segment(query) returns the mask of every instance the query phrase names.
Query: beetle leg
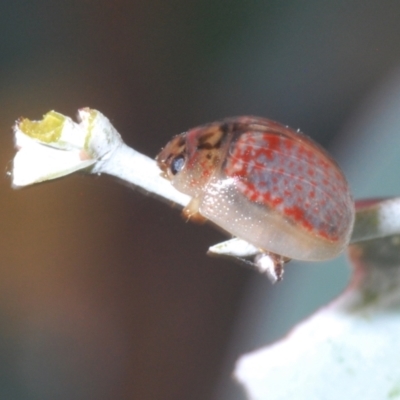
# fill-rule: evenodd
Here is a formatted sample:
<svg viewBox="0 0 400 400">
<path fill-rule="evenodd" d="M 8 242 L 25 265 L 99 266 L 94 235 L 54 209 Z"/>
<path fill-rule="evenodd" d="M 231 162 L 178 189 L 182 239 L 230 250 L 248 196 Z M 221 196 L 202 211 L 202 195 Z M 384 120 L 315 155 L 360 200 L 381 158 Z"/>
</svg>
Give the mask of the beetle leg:
<svg viewBox="0 0 400 400">
<path fill-rule="evenodd" d="M 183 208 L 182 214 L 183 218 L 187 221 L 191 220 L 192 222 L 203 223 L 207 221 L 207 218 L 200 214 L 199 210 L 200 200 L 199 198 L 192 198 L 187 206 Z"/>
<path fill-rule="evenodd" d="M 254 263 L 259 271 L 266 274 L 269 279 L 273 284 L 277 282 L 282 280 L 284 271 L 284 264 L 291 260 L 290 259 L 273 253 L 266 252 L 262 252 L 254 257 Z"/>
</svg>

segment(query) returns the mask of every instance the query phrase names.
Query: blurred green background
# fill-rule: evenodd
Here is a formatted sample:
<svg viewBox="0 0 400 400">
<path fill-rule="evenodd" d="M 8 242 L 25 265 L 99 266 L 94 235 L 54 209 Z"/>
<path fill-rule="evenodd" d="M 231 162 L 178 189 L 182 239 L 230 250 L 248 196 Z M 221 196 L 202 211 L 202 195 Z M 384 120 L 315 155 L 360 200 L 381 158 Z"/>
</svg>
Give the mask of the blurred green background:
<svg viewBox="0 0 400 400">
<path fill-rule="evenodd" d="M 106 177 L 75 176 L 13 192 L 6 174 L 14 153 L 11 125 L 20 115 L 37 120 L 51 108 L 71 116 L 83 105 L 98 109 L 111 119 L 128 144 L 151 157 L 175 134 L 202 123 L 229 116 L 247 114 L 269 117 L 304 131 L 333 152 L 348 175 L 356 196 L 374 197 L 398 193 L 396 170 L 390 160 L 398 160 L 398 101 L 390 114 L 393 131 L 382 129 L 382 122 L 356 122 L 356 115 L 382 115 L 400 91 L 394 83 L 400 59 L 400 3 L 392 1 L 191 1 L 62 0 L 14 1 L 0 3 L 0 155 L 3 167 L 0 197 L 1 222 L 0 259 L 0 399 L 155 399 L 172 400 L 243 399 L 243 394 L 230 378 L 236 357 L 282 335 L 293 323 L 336 295 L 345 284 L 349 273 L 343 260 L 325 267 L 293 264 L 282 283 L 273 288 L 265 278 L 227 261 L 207 258 L 205 249 L 225 237 L 211 227 L 183 223 L 178 210 Z M 384 87 L 378 103 L 370 101 Z M 378 154 L 377 164 L 371 161 Z"/>
</svg>

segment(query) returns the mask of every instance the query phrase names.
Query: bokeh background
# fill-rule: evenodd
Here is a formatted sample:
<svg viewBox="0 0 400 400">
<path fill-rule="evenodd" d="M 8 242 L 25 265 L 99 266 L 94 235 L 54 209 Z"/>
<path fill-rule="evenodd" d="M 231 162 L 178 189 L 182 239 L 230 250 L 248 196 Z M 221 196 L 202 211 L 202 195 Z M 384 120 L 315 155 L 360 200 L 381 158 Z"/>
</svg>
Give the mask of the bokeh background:
<svg viewBox="0 0 400 400">
<path fill-rule="evenodd" d="M 128 144 L 153 157 L 173 135 L 194 126 L 228 116 L 248 114 L 265 116 L 303 130 L 333 153 L 346 172 L 357 198 L 399 194 L 400 104 L 399 64 L 400 60 L 400 3 L 394 1 L 346 0 L 264 1 L 102 0 L 30 1 L 16 0 L 0 3 L 0 164 L 3 172 L 0 176 L 0 399 L 85 399 L 242 400 L 245 395 L 230 377 L 238 356 L 277 339 L 295 323 L 338 294 L 345 285 L 350 274 L 344 258 L 323 265 L 294 263 L 288 266 L 283 283 L 272 287 L 263 276 L 224 260 L 208 258 L 205 254 L 207 247 L 225 238 L 211 227 L 185 223 L 179 216 L 179 210 L 123 185 L 111 178 L 79 175 L 20 190 L 12 190 L 7 174 L 13 155 L 12 124 L 20 115 L 37 120 L 51 108 L 73 117 L 80 106 L 97 108 L 110 118 Z"/>
</svg>

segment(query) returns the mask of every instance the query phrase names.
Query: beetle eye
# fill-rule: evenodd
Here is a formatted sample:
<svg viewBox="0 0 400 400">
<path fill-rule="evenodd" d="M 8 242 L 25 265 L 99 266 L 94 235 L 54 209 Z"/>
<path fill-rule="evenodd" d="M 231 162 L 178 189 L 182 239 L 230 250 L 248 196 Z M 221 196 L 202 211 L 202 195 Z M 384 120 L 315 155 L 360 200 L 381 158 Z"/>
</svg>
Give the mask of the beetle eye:
<svg viewBox="0 0 400 400">
<path fill-rule="evenodd" d="M 171 163 L 170 168 L 172 174 L 175 175 L 182 170 L 183 167 L 185 162 L 184 156 L 181 155 L 174 158 Z"/>
</svg>

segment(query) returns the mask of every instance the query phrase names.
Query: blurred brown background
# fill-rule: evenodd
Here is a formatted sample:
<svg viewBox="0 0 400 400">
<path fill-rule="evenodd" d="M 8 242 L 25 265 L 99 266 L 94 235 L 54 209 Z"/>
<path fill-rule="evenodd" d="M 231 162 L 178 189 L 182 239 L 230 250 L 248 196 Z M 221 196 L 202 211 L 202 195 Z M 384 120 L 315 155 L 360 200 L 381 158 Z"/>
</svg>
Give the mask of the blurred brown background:
<svg viewBox="0 0 400 400">
<path fill-rule="evenodd" d="M 73 116 L 79 107 L 97 108 L 110 118 L 128 144 L 153 157 L 173 135 L 199 124 L 232 115 L 251 114 L 272 118 L 301 129 L 328 148 L 336 134 L 372 88 L 398 65 L 400 54 L 400 3 L 389 1 L 219 1 L 122 1 L 67 0 L 62 2 L 14 0 L 0 4 L 0 155 L 2 168 L 0 202 L 1 221 L 0 260 L 0 399 L 129 399 L 214 400 L 216 383 L 227 378 L 237 355 L 251 349 L 238 347 L 225 359 L 243 294 L 250 279 L 263 279 L 264 291 L 280 291 L 284 286 L 271 287 L 264 278 L 227 261 L 207 258 L 207 247 L 225 238 L 211 227 L 185 224 L 177 210 L 124 186 L 110 178 L 79 175 L 13 192 L 6 174 L 13 155 L 11 125 L 21 115 L 35 120 L 51 109 Z M 242 398 L 241 390 L 227 380 L 237 398 Z"/>
</svg>

